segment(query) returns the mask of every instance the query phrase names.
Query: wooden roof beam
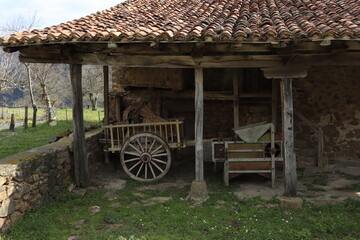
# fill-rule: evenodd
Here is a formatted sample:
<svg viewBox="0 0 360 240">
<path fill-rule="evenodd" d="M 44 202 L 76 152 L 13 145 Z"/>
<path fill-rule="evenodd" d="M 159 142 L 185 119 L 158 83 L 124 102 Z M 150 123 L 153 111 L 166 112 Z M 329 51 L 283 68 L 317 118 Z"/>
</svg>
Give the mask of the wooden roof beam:
<svg viewBox="0 0 360 240">
<path fill-rule="evenodd" d="M 317 54 L 287 55 L 282 56 L 276 55 L 229 55 L 205 56 L 195 59 L 190 56 L 184 55 L 163 55 L 159 56 L 143 55 L 114 55 L 91 53 L 82 54 L 80 53 L 75 53 L 68 56 L 65 54 L 44 54 L 40 53 L 35 55 L 21 54 L 19 58 L 21 62 L 36 63 L 53 63 L 76 64 L 106 65 L 128 67 L 172 68 L 194 68 L 197 64 L 204 68 L 258 68 L 308 66 L 325 66 L 348 65 L 360 65 L 360 52 L 345 52 L 343 53 Z"/>
</svg>

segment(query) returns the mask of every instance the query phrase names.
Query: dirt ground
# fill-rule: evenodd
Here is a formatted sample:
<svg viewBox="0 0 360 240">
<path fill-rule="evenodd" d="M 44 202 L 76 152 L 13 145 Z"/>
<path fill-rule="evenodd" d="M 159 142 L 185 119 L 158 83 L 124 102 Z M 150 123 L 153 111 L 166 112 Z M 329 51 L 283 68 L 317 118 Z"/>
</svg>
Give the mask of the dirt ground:
<svg viewBox="0 0 360 240">
<path fill-rule="evenodd" d="M 298 168 L 298 196 L 303 198 L 305 202 L 309 202 L 316 205 L 334 204 L 349 198 L 360 200 L 360 162 L 350 162 L 336 161 L 324 168 L 314 167 L 310 166 Z M 271 188 L 271 181 L 261 176 L 254 174 L 245 174 L 230 181 L 230 188 L 227 189 L 232 192 L 241 199 L 260 197 L 264 199 L 270 199 L 283 194 L 284 186 L 283 169 L 277 169 L 276 176 L 276 185 L 275 189 Z M 169 172 L 164 178 L 157 182 L 145 184 L 133 190 L 135 194 L 144 190 L 155 190 L 164 191 L 168 188 L 174 187 L 179 188 L 189 187 L 194 178 L 194 161 L 191 157 L 185 156 L 177 156 L 173 162 Z M 127 181 L 133 181 L 124 172 L 117 162 L 103 165 L 102 169 L 92 175 L 92 184 L 97 188 L 104 188 L 110 190 L 109 196 L 111 199 L 111 190 L 118 190 L 125 187 Z M 207 182 L 215 183 L 221 186 L 222 182 L 222 176 L 221 165 L 218 172 L 214 173 L 213 163 L 205 162 L 205 178 Z M 224 185 L 224 189 L 228 188 Z"/>
</svg>

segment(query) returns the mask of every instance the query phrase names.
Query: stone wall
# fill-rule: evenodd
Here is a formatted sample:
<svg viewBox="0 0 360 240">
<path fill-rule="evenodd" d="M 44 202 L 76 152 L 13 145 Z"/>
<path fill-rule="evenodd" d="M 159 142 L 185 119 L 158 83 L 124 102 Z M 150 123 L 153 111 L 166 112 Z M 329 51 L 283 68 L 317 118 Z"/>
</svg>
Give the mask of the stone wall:
<svg viewBox="0 0 360 240">
<path fill-rule="evenodd" d="M 317 153 L 318 138 L 317 133 L 313 128 L 317 129 L 322 128 L 324 132 L 324 144 L 325 158 L 330 160 L 360 161 L 360 66 L 342 66 L 334 67 L 321 67 L 311 68 L 307 78 L 299 80 L 294 80 L 293 86 L 294 90 L 294 103 L 295 117 L 294 121 L 295 129 L 295 144 L 297 148 L 297 156 L 299 161 L 304 161 L 311 164 L 315 164 Z M 305 121 L 299 118 L 299 114 L 306 118 L 310 122 L 312 127 Z"/>
<path fill-rule="evenodd" d="M 71 179 L 73 173 L 72 169 L 73 163 L 71 141 L 71 137 L 66 137 L 57 142 L 51 144 L 14 155 L 0 160 L 0 200 L 1 204 L 0 211 L 0 228 L 2 232 L 6 230 L 22 218 L 27 210 L 37 208 L 43 203 L 49 201 L 57 195 Z M 92 168 L 95 168 L 97 163 L 101 156 L 101 148 L 98 140 L 100 135 L 98 130 L 94 130 L 86 133 L 86 145 L 89 163 Z"/>
</svg>

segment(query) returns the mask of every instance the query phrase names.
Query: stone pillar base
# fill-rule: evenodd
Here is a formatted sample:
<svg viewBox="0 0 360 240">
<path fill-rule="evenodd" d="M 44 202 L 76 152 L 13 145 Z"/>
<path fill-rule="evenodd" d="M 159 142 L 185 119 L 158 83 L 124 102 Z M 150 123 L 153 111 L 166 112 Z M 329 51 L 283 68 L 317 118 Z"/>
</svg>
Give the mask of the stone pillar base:
<svg viewBox="0 0 360 240">
<path fill-rule="evenodd" d="M 284 196 L 280 196 L 276 198 L 280 201 L 280 205 L 281 207 L 294 208 L 302 208 L 303 204 L 303 200 L 301 198 L 297 197 L 290 197 Z"/>
<path fill-rule="evenodd" d="M 192 200 L 198 202 L 203 202 L 207 200 L 208 198 L 208 196 L 207 185 L 205 181 L 201 182 L 193 181 L 191 185 L 191 186 L 190 192 L 187 198 L 188 200 Z"/>
</svg>

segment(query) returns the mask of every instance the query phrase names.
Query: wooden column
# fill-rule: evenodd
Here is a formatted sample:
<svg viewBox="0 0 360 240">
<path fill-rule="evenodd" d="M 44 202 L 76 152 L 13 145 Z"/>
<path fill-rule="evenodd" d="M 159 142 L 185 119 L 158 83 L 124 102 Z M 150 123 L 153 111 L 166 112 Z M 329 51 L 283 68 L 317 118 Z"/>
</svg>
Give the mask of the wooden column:
<svg viewBox="0 0 360 240">
<path fill-rule="evenodd" d="M 104 84 L 104 125 L 108 125 L 109 123 L 109 96 L 108 98 L 109 90 L 109 67 L 107 66 L 103 66 Z"/>
<path fill-rule="evenodd" d="M 278 96 L 278 80 L 275 80 L 275 78 L 272 82 L 272 122 L 274 126 L 274 131 L 276 134 L 277 126 L 277 114 Z"/>
<path fill-rule="evenodd" d="M 196 176 L 195 180 L 198 182 L 203 182 L 204 180 L 203 160 L 204 156 L 203 149 L 203 112 L 204 108 L 203 97 L 203 69 L 198 66 L 195 70 L 195 142 L 195 152 L 196 169 L 195 167 L 196 172 Z"/>
<path fill-rule="evenodd" d="M 262 69 L 266 78 L 271 79 L 281 79 L 281 95 L 283 135 L 283 155 L 285 163 L 285 167 L 284 171 L 285 177 L 285 186 L 284 195 L 292 197 L 296 195 L 297 175 L 296 162 L 296 158 L 294 150 L 294 136 L 293 113 L 292 79 L 297 79 L 306 77 L 308 73 L 309 66 L 303 65 L 305 66 L 291 67 L 267 68 Z M 273 102 L 273 111 L 275 107 L 275 103 Z M 272 121 L 276 120 L 274 114 Z M 273 101 L 275 92 L 273 90 Z"/>
<path fill-rule="evenodd" d="M 88 165 L 85 147 L 85 132 L 83 114 L 82 84 L 82 66 L 78 64 L 70 64 L 70 74 L 72 89 L 73 111 L 73 129 L 74 135 L 73 140 L 73 144 L 74 164 L 76 185 L 79 187 L 87 187 L 89 183 Z"/>
<path fill-rule="evenodd" d="M 285 167 L 284 171 L 285 175 L 285 183 L 284 196 L 289 196 L 291 197 L 296 196 L 297 174 L 296 163 L 296 157 L 294 151 L 294 136 L 293 113 L 293 107 L 292 84 L 292 78 L 286 78 L 281 80 L 281 86 L 282 108 L 283 106 L 282 113 L 283 119 L 284 149 Z"/>
<path fill-rule="evenodd" d="M 105 126 L 109 125 L 109 67 L 107 66 L 103 66 L 104 85 L 104 124 Z M 106 151 L 104 154 L 105 156 L 105 163 L 109 163 L 110 162 L 109 157 L 109 152 Z M 108 139 L 108 133 L 105 129 L 105 138 Z"/>
<path fill-rule="evenodd" d="M 234 98 L 233 102 L 234 114 L 234 128 L 238 128 L 239 126 L 239 88 L 238 75 L 238 71 L 239 70 L 235 69 L 233 71 L 233 90 Z"/>
</svg>

